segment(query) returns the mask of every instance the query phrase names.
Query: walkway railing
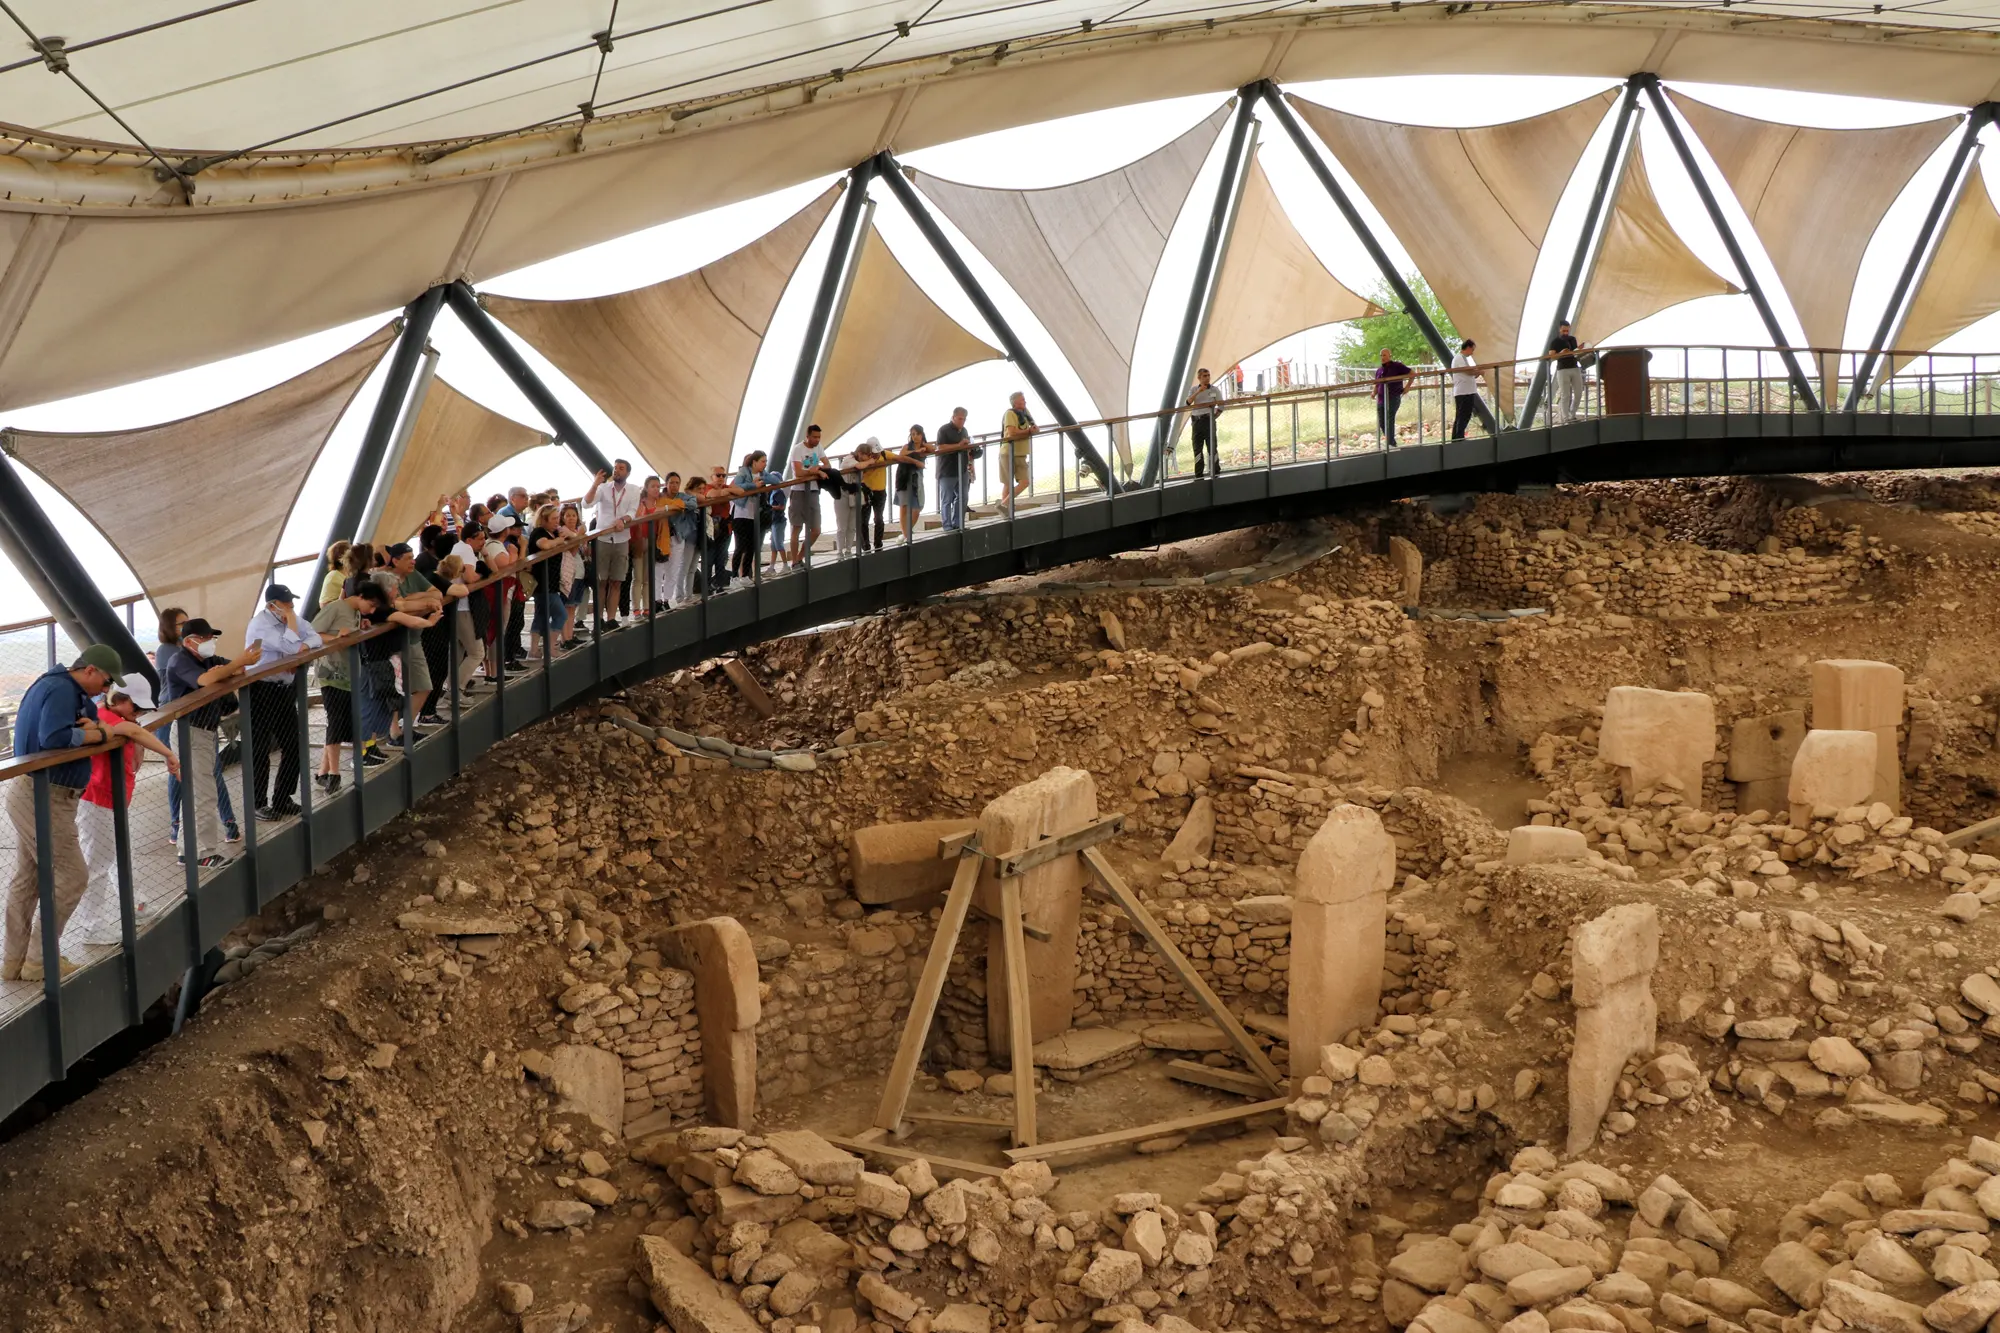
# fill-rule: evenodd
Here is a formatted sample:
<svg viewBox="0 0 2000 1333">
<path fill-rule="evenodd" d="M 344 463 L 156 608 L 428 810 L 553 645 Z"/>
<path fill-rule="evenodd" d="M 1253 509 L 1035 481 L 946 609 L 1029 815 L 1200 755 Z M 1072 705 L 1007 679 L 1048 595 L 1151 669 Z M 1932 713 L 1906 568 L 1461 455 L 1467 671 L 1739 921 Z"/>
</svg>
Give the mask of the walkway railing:
<svg viewBox="0 0 2000 1333">
<path fill-rule="evenodd" d="M 692 546 L 658 530 L 685 516 L 656 510 L 625 525 L 634 553 L 627 618 L 613 619 L 584 582 L 563 588 L 561 557 L 595 540 L 583 535 L 475 582 L 407 645 L 400 628 L 376 627 L 280 662 L 263 662 L 141 719 L 171 743 L 184 780 L 169 782 L 162 759 L 125 740 L 0 764 L 11 819 L 0 835 L 33 884 L 40 980 L 0 981 L 0 1115 L 5 1115 L 180 983 L 184 1014 L 217 964 L 216 942 L 266 904 L 469 765 L 502 738 L 581 699 L 742 644 L 920 594 L 1037 566 L 1043 551 L 1075 559 L 1077 535 L 1108 551 L 1158 542 L 1166 516 L 1206 514 L 1234 525 L 1276 515 L 1281 497 L 1338 491 L 1349 475 L 1382 477 L 1388 424 L 1397 450 L 1451 455 L 1453 377 L 1432 367 L 1412 373 L 1391 424 L 1369 384 L 1315 386 L 1223 401 L 1210 430 L 1186 410 L 1171 413 L 1170 447 L 1150 481 L 1143 452 L 1123 453 L 1119 440 L 1150 440 L 1158 414 L 1040 427 L 1022 442 L 991 434 L 920 459 L 933 487 L 947 461 L 971 453 L 964 511 L 953 523 L 899 522 L 895 455 L 871 479 L 842 455 L 842 473 L 865 488 L 833 501 L 824 480 L 796 479 L 744 495 L 751 545 L 730 577 L 715 528 L 702 515 Z M 1648 377 L 1620 379 L 1615 348 L 1585 372 L 1580 419 L 1614 408 L 1728 424 L 1732 417 L 1808 414 L 1777 356 L 1765 348 L 1653 348 Z M 2000 357 L 1900 357 L 1901 370 L 1865 394 L 1864 418 L 1992 416 Z M 818 517 L 821 531 L 794 568 L 772 566 L 769 492 L 785 491 L 787 518 Z M 589 636 L 569 651 L 544 632 L 525 661 L 508 652 L 516 606 L 524 626 L 587 615 Z M 1485 401 L 1508 401 L 1536 371 L 1532 360 L 1475 367 Z M 75 777 L 55 770 L 82 759 L 107 768 L 102 804 L 80 799 Z M 372 756 L 347 743 L 324 781 L 314 771 L 357 730 L 399 734 Z M 1077 429 L 1113 464 L 1111 489 L 1075 458 Z M 1858 354 L 1817 355 L 1829 389 L 1843 389 Z M 422 728 L 412 691 L 430 677 L 440 725 Z M 875 538 L 871 480 L 880 486 L 885 551 Z M 1509 431 L 1519 453 L 1531 453 L 1533 432 Z M 855 540 L 839 541 L 843 505 Z M 81 966 L 65 978 L 63 956 Z"/>
</svg>

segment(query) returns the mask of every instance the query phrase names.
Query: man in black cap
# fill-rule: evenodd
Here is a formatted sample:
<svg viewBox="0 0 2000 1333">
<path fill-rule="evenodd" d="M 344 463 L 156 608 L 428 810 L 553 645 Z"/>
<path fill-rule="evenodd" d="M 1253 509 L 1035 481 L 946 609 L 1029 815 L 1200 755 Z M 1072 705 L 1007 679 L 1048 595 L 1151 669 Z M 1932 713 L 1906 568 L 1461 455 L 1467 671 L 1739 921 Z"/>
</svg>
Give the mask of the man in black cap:
<svg viewBox="0 0 2000 1333">
<path fill-rule="evenodd" d="M 302 762 L 295 671 L 287 670 L 261 675 L 245 687 L 243 703 L 251 714 L 251 802 L 259 820 L 272 821 L 299 814 L 297 796 Z M 316 650 L 324 642 L 316 629 L 297 615 L 293 590 L 275 582 L 266 589 L 264 608 L 249 622 L 245 644 L 261 647 L 260 665 L 264 667 Z M 269 756 L 274 748 L 280 755 L 275 785 L 266 787 L 270 772 Z"/>
<path fill-rule="evenodd" d="M 185 714 L 177 722 L 176 746 L 185 737 L 187 758 L 182 776 L 182 798 L 190 808 L 184 811 L 183 833 L 193 844 L 199 867 L 209 870 L 227 863 L 219 851 L 222 841 L 217 805 L 206 797 L 215 786 L 222 698 L 214 698 Z M 202 617 L 188 619 L 181 627 L 180 651 L 168 658 L 163 674 L 162 702 L 167 704 L 237 677 L 261 660 L 263 646 L 253 642 L 235 659 L 219 658 L 219 630 Z M 185 862 L 187 851 L 184 843 L 180 859 Z"/>
<path fill-rule="evenodd" d="M 55 932 L 58 938 L 86 888 L 87 872 L 79 841 L 77 819 L 79 797 L 90 780 L 91 762 L 87 755 L 48 768 L 50 845 L 37 848 L 34 773 L 24 774 L 6 784 L 5 803 L 15 842 L 14 866 L 6 898 L 4 947 L 0 947 L 0 980 L 41 980 L 43 972 L 37 867 L 40 853 L 51 856 L 54 882 Z M 125 680 L 118 652 L 105 644 L 87 646 L 70 667 L 48 671 L 29 686 L 15 713 L 14 758 L 101 744 L 110 735 L 139 730 L 131 722 L 109 729 L 98 720 L 92 697 Z M 73 967 L 64 960 L 63 972 Z"/>
</svg>

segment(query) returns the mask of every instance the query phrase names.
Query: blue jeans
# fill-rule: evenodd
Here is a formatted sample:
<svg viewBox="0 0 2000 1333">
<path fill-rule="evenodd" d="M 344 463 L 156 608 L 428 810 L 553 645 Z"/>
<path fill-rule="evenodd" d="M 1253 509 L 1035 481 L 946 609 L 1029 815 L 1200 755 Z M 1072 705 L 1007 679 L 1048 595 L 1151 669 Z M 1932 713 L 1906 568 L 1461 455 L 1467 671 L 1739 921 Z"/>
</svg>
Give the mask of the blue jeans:
<svg viewBox="0 0 2000 1333">
<path fill-rule="evenodd" d="M 236 823 L 229 791 L 224 779 L 221 765 L 217 763 L 214 769 L 219 815 L 224 824 Z M 168 781 L 167 799 L 169 810 L 171 831 L 177 836 L 180 828 L 181 812 L 180 804 L 182 785 L 179 777 L 170 775 Z M 173 735 L 173 725 L 169 723 L 157 729 L 154 734 L 171 748 L 178 758 L 180 751 Z"/>
<path fill-rule="evenodd" d="M 530 629 L 532 635 L 561 634 L 567 619 L 568 605 L 561 593 L 552 587 L 538 585 L 534 601 L 535 607 Z"/>
<path fill-rule="evenodd" d="M 400 705 L 400 696 L 396 693 L 392 666 L 387 662 L 364 662 L 355 683 L 354 698 L 359 707 L 360 735 L 364 742 L 385 738 L 389 735 L 392 708 Z"/>
<path fill-rule="evenodd" d="M 944 472 L 937 482 L 937 494 L 942 526 L 946 530 L 962 529 L 964 516 L 963 497 L 963 478 Z"/>
</svg>

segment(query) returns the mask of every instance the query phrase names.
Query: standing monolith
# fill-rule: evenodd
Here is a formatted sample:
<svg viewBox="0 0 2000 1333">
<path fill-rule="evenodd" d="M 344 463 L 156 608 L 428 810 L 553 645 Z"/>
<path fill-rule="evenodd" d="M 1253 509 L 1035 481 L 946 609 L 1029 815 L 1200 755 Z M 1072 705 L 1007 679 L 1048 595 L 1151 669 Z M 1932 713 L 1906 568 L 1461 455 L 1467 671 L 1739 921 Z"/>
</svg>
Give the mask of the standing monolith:
<svg viewBox="0 0 2000 1333">
<path fill-rule="evenodd" d="M 1335 807 L 1310 842 L 1298 865 L 1292 912 L 1292 964 L 1289 976 L 1289 1042 L 1293 1077 L 1302 1078 L 1318 1072 L 1321 1046 L 1341 1041 L 1352 1030 L 1373 1026 L 1379 1002 L 1386 946 L 1387 896 L 1396 876 L 1395 845 L 1375 811 L 1351 803 Z"/>
<path fill-rule="evenodd" d="M 1682 793 L 1684 803 L 1693 807 L 1703 804 L 1703 766 L 1713 757 L 1717 746 L 1714 701 L 1704 693 L 1657 690 L 1632 686 L 1616 686 L 1607 695 L 1599 743 L 1602 761 L 1620 768 L 1624 794 L 1628 802 L 1640 791 L 1665 785 Z"/>
<path fill-rule="evenodd" d="M 994 869 L 999 859 L 1025 851 L 1039 841 L 1079 830 L 1099 817 L 1095 781 L 1088 772 L 1059 766 L 999 796 L 985 807 L 977 825 L 983 861 L 974 903 L 990 918 L 986 976 L 988 1044 L 996 1059 L 1008 1058 L 1011 1048 L 1008 1021 L 1009 994 L 1002 943 L 999 881 Z M 1039 1043 L 1071 1028 L 1084 871 L 1080 856 L 1069 854 L 1031 869 L 1020 878 L 1024 924 L 1045 933 L 1047 939 L 1027 938 L 1025 946 L 1033 1038 Z"/>
<path fill-rule="evenodd" d="M 1886 662 L 1852 659 L 1824 659 L 1812 664 L 1812 726 L 1818 729 L 1874 732 L 1878 740 L 1875 764 L 1875 781 L 1867 798 L 1900 811 L 1901 770 L 1899 760 L 1899 731 L 1905 706 L 1905 677 L 1901 669 Z"/>
<path fill-rule="evenodd" d="M 1613 908 L 1581 926 L 1573 949 L 1572 998 L 1576 1011 L 1574 1044 L 1569 1069 L 1569 1153 L 1579 1153 L 1592 1144 L 1628 1058 L 1653 1051 L 1657 1030 L 1657 1009 L 1651 988 L 1651 975 L 1659 956 L 1658 910 L 1651 904 L 1630 903 Z"/>
</svg>

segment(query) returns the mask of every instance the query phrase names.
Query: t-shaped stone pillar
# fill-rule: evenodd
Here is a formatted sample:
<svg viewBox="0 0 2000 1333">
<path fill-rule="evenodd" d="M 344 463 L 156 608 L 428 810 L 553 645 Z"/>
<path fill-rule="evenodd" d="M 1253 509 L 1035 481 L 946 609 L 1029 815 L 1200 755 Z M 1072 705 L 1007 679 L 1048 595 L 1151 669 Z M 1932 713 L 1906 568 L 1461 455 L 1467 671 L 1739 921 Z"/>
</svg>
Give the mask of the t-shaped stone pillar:
<svg viewBox="0 0 2000 1333">
<path fill-rule="evenodd" d="M 755 1128 L 757 1075 L 756 1028 L 761 1018 L 760 974 L 752 943 L 746 930 L 735 918 L 717 917 L 665 928 L 654 939 L 666 961 L 691 973 L 695 982 L 695 1007 L 701 1031 L 705 1098 L 708 1115 L 715 1124 L 747 1130 Z"/>
<path fill-rule="evenodd" d="M 1625 798 L 1629 801 L 1640 791 L 1672 778 L 1687 805 L 1700 807 L 1703 797 L 1703 766 L 1714 756 L 1716 728 L 1713 701 L 1707 694 L 1658 690 L 1620 685 L 1608 691 L 1599 741 L 1601 757 L 1606 763 L 1620 768 Z"/>
<path fill-rule="evenodd" d="M 1421 602 L 1424 560 L 1421 550 L 1412 542 L 1400 536 L 1391 536 L 1389 543 L 1389 561 L 1400 579 L 1399 600 L 1404 606 L 1414 606 Z"/>
<path fill-rule="evenodd" d="M 1310 842 L 1298 865 L 1293 905 L 1288 1009 L 1291 1074 L 1298 1079 L 1317 1073 L 1321 1046 L 1341 1041 L 1347 1032 L 1372 1025 L 1379 1002 L 1386 947 L 1387 894 L 1395 879 L 1395 845 L 1374 810 L 1345 803 L 1334 808 Z"/>
<path fill-rule="evenodd" d="M 1891 664 L 1870 660 L 1828 659 L 1813 663 L 1812 727 L 1836 731 L 1870 730 L 1879 737 L 1874 769 L 1876 780 L 1867 798 L 1900 811 L 1900 773 L 1898 735 L 1905 704 L 1905 686 L 1903 670 Z"/>
<path fill-rule="evenodd" d="M 1659 920 L 1654 905 L 1632 903 L 1615 907 L 1584 925 L 1579 932 L 1573 950 L 1572 999 L 1576 1009 L 1575 1039 L 1569 1070 L 1569 1154 L 1580 1153 L 1592 1144 L 1628 1058 L 1654 1050 L 1658 1011 L 1649 983 L 1658 958 Z"/>
<path fill-rule="evenodd" d="M 981 813 L 977 829 L 984 858 L 974 902 L 989 918 L 987 980 L 988 1049 L 998 1058 L 1012 1058 L 1007 1008 L 1010 1001 L 1002 939 L 1000 890 L 995 868 L 998 859 L 1021 853 L 1041 840 L 1076 831 L 1098 818 L 1097 792 L 1090 773 L 1059 766 L 995 798 Z M 1046 933 L 1047 941 L 1028 936 L 1025 946 L 1033 1040 L 1041 1042 L 1070 1029 L 1073 1012 L 1082 890 L 1086 872 L 1078 855 L 1065 855 L 1031 869 L 1020 879 L 1023 922 Z"/>
<path fill-rule="evenodd" d="M 1807 733 L 1793 760 L 1788 791 L 1792 824 L 1801 828 L 1809 824 L 1815 807 L 1841 808 L 1868 802 L 1878 783 L 1879 733 L 1867 730 L 1814 730 Z"/>
</svg>

